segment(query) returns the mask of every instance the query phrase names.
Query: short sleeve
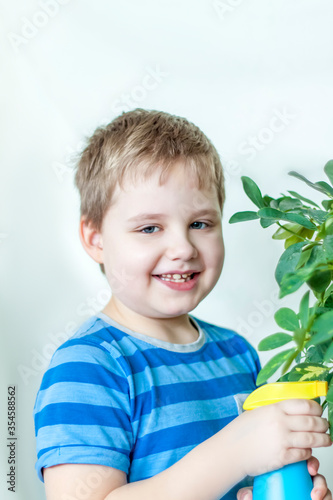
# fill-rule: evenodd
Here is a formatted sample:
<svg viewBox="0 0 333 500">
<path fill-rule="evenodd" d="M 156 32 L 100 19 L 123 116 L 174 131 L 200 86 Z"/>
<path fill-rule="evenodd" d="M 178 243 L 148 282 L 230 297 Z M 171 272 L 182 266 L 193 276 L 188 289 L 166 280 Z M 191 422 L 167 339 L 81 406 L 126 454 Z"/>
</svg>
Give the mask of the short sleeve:
<svg viewBox="0 0 333 500">
<path fill-rule="evenodd" d="M 99 464 L 116 468 L 128 473 L 130 462 L 130 454 L 133 443 L 131 420 L 131 410 L 128 379 L 121 365 L 112 353 L 100 345 L 95 345 L 80 339 L 68 341 L 57 349 L 43 378 L 36 399 L 34 409 L 34 418 L 37 449 L 37 461 L 35 466 L 40 480 L 43 481 L 42 468 L 65 463 Z"/>
<path fill-rule="evenodd" d="M 261 363 L 259 357 L 259 356 L 256 350 L 250 343 L 246 341 L 248 346 L 248 348 L 253 360 L 256 372 L 256 376 L 257 376 L 261 369 Z"/>
<path fill-rule="evenodd" d="M 235 349 L 242 353 L 244 359 L 247 363 L 252 375 L 254 385 L 256 385 L 257 376 L 261 370 L 261 363 L 257 352 L 250 342 L 241 335 L 235 332 L 235 336 L 233 342 Z"/>
</svg>

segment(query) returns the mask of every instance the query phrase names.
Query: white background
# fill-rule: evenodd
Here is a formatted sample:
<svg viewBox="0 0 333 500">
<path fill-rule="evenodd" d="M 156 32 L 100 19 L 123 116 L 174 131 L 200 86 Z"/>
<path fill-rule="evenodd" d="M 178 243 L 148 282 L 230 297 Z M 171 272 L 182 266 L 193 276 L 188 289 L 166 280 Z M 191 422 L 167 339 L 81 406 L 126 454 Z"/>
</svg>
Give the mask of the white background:
<svg viewBox="0 0 333 500">
<path fill-rule="evenodd" d="M 333 113 L 332 89 L 333 5 L 331 0 L 246 0 L 204 1 L 197 0 L 139 1 L 19 0 L 2 2 L 2 34 L 0 47 L 2 66 L 1 103 L 1 211 L 0 238 L 1 268 L 1 451 L 1 499 L 44 499 L 44 489 L 35 472 L 35 443 L 32 413 L 36 394 L 52 351 L 83 321 L 102 308 L 108 299 L 109 287 L 97 264 L 84 252 L 78 237 L 79 198 L 73 184 L 72 161 L 85 136 L 123 111 L 138 107 L 162 110 L 188 118 L 200 127 L 217 147 L 225 167 L 227 197 L 223 221 L 226 257 L 221 278 L 212 292 L 192 313 L 200 318 L 238 331 L 256 347 L 261 338 L 278 330 L 272 315 L 283 304 L 296 309 L 305 288 L 281 301 L 276 299 L 278 288 L 274 278 L 275 267 L 283 249 L 283 242 L 270 239 L 277 226 L 263 230 L 257 221 L 231 225 L 227 221 L 235 211 L 256 209 L 243 192 L 240 177 L 247 174 L 258 183 L 263 193 L 276 197 L 290 189 L 319 201 L 321 195 L 287 174 L 293 169 L 315 181 L 324 180 L 323 166 L 332 156 Z M 6 389 L 9 384 L 17 385 L 17 490 L 14 494 L 6 490 L 7 457 Z M 333 490 L 332 449 L 313 449 L 321 464 L 320 469 Z M 268 131 L 278 114 L 285 116 L 277 131 Z M 254 137 L 260 145 L 250 153 L 248 144 Z M 259 353 L 263 365 L 273 353 Z"/>
</svg>

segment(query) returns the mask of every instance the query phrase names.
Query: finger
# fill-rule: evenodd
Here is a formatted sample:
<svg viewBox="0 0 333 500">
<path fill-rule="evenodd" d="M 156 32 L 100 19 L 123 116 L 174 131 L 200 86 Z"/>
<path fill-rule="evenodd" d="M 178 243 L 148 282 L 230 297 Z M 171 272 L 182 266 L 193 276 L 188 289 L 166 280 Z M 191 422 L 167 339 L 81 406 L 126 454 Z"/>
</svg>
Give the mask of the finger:
<svg viewBox="0 0 333 500">
<path fill-rule="evenodd" d="M 308 472 L 309 472 L 311 476 L 315 476 L 317 473 L 319 469 L 320 464 L 318 459 L 316 457 L 312 456 L 307 460 L 307 464 Z"/>
<path fill-rule="evenodd" d="M 332 494 L 331 490 L 328 489 L 326 494 L 323 500 L 332 500 Z"/>
<path fill-rule="evenodd" d="M 293 415 L 300 415 L 305 414 L 317 416 L 322 416 L 323 409 L 320 404 L 315 401 L 311 400 L 303 399 L 290 399 L 288 400 L 284 400 L 274 404 L 279 405 L 286 414 Z"/>
<path fill-rule="evenodd" d="M 253 487 L 245 487 L 238 490 L 237 495 L 237 500 L 252 500 L 253 491 Z"/>
<path fill-rule="evenodd" d="M 290 415 L 288 418 L 288 426 L 291 431 L 303 431 L 320 432 L 325 433 L 329 428 L 329 424 L 327 419 L 322 417 L 315 416 L 309 415 L 300 415 L 296 416 Z"/>
<path fill-rule="evenodd" d="M 311 496 L 312 500 L 322 500 L 327 497 L 327 499 L 332 498 L 330 497 L 331 493 L 329 489 L 328 491 L 327 484 L 325 477 L 319 474 L 317 474 L 313 479 L 313 489 L 311 492 Z"/>
<path fill-rule="evenodd" d="M 332 442 L 329 435 L 324 433 L 310 432 L 290 432 L 288 438 L 289 444 L 290 442 L 290 447 L 295 448 L 308 448 L 327 447 L 331 446 Z"/>
</svg>

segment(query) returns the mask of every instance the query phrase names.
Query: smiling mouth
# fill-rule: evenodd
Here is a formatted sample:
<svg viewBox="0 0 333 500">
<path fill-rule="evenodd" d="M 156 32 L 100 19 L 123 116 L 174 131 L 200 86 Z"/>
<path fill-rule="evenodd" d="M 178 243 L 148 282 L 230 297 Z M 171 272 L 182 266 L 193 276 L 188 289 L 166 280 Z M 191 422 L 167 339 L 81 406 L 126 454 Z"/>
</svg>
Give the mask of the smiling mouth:
<svg viewBox="0 0 333 500">
<path fill-rule="evenodd" d="M 177 283 L 181 283 L 189 281 L 193 279 L 196 274 L 200 274 L 198 273 L 192 273 L 191 275 L 186 278 L 175 279 L 164 277 L 161 276 L 163 275 L 154 275 L 156 276 L 162 280 L 164 281 L 168 281 Z"/>
</svg>

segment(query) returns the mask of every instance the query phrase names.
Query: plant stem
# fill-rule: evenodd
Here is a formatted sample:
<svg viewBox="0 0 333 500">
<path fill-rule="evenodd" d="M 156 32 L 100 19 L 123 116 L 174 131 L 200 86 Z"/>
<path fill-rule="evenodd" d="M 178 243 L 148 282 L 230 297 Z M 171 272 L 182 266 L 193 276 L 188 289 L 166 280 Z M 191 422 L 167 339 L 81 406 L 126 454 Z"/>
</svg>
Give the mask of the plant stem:
<svg viewBox="0 0 333 500">
<path fill-rule="evenodd" d="M 326 299 L 325 298 L 325 291 L 320 294 L 320 298 L 318 300 L 318 307 L 324 306 L 323 305 Z"/>
<path fill-rule="evenodd" d="M 279 226 L 285 230 L 286 231 L 292 234 L 297 236 L 299 238 L 304 241 L 309 241 L 309 242 L 312 240 L 308 240 L 308 239 L 301 236 L 297 233 L 293 231 L 292 231 L 284 226 L 278 222 L 276 222 L 278 225 Z"/>
</svg>

